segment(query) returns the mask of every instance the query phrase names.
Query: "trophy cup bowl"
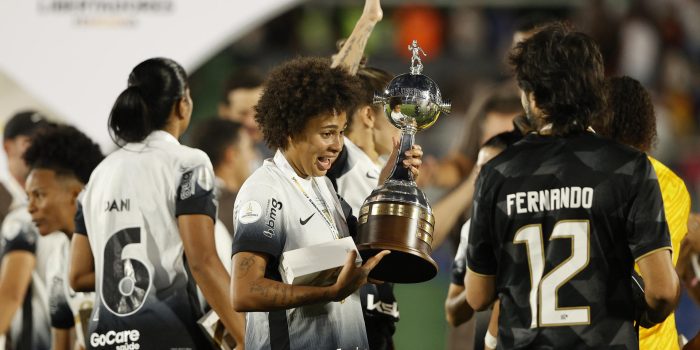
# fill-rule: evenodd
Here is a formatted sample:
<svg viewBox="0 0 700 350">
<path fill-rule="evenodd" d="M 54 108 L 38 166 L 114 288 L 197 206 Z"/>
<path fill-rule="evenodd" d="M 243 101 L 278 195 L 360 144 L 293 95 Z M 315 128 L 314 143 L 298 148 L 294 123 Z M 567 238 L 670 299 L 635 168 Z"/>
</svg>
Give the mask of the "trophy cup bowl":
<svg viewBox="0 0 700 350">
<path fill-rule="evenodd" d="M 384 184 L 375 189 L 365 201 L 360 211 L 358 219 L 358 251 L 365 260 L 386 249 L 391 251 L 369 274 L 370 278 L 395 283 L 417 283 L 432 279 L 437 273 L 437 265 L 431 257 L 434 223 L 434 219 L 430 205 L 425 195 L 417 186 L 410 171 L 402 166 L 406 151 L 412 147 L 416 132 L 427 128 L 434 124 L 442 112 L 449 113 L 451 104 L 442 101 L 439 89 L 435 82 L 413 68 L 411 73 L 399 75 L 390 82 L 383 93 L 375 96 L 375 103 L 383 103 L 386 116 L 394 126 L 402 130 L 399 154 L 391 174 Z"/>
</svg>

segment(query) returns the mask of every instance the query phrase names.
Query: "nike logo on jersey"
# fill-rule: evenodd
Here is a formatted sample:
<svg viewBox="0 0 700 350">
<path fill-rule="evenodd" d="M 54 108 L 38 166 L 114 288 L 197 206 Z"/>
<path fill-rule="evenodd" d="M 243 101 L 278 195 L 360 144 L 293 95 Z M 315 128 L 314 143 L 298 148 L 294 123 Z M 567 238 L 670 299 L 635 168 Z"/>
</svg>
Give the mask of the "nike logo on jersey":
<svg viewBox="0 0 700 350">
<path fill-rule="evenodd" d="M 311 213 L 313 214 L 309 216 L 309 217 L 304 220 L 303 221 L 300 217 L 299 221 L 301 225 L 305 225 L 315 214 L 316 213 Z"/>
<path fill-rule="evenodd" d="M 366 174 L 366 177 L 372 179 L 378 179 L 378 176 L 374 174 L 372 174 L 369 170 Z"/>
</svg>

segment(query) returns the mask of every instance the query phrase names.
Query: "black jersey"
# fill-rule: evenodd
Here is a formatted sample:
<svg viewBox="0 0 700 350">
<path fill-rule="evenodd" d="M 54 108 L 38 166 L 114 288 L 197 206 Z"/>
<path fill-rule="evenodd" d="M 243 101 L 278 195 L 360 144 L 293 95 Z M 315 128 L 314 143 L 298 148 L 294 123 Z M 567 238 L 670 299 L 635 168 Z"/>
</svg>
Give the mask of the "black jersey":
<svg viewBox="0 0 700 350">
<path fill-rule="evenodd" d="M 469 269 L 478 274 L 495 275 L 497 293 L 501 303 L 499 323 L 499 346 L 509 349 L 534 348 L 543 349 L 564 348 L 568 349 L 591 348 L 636 349 L 638 340 L 633 325 L 634 310 L 630 278 L 635 260 L 659 249 L 671 249 L 669 233 L 664 214 L 662 199 L 654 170 L 645 154 L 585 131 L 565 138 L 531 134 L 502 153 L 484 166 L 478 179 L 473 209 L 467 257 Z"/>
</svg>

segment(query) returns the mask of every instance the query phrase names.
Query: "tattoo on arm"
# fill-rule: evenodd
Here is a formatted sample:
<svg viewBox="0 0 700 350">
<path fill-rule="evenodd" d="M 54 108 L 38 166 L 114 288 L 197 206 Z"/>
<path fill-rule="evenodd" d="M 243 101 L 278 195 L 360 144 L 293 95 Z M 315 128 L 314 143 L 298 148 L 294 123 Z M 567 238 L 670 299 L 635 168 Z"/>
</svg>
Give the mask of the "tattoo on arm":
<svg viewBox="0 0 700 350">
<path fill-rule="evenodd" d="M 253 256 L 248 256 L 243 258 L 239 264 L 239 268 L 240 274 L 236 274 L 237 279 L 240 279 L 246 277 L 250 271 L 251 267 L 256 264 Z"/>
</svg>

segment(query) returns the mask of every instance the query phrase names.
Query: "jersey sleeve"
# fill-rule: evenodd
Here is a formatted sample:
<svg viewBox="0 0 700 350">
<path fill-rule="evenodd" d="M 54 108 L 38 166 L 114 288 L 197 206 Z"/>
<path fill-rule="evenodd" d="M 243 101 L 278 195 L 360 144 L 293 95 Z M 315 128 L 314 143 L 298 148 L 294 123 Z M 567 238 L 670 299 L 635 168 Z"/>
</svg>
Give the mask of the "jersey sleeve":
<svg viewBox="0 0 700 350">
<path fill-rule="evenodd" d="M 66 297 L 64 285 L 67 282 L 58 276 L 54 276 L 50 282 L 49 312 L 50 310 L 51 327 L 59 329 L 69 329 L 74 327 L 74 318 Z"/>
<path fill-rule="evenodd" d="M 656 174 L 651 164 L 646 157 L 642 155 L 637 162 L 634 181 L 636 193 L 633 199 L 627 219 L 627 237 L 628 245 L 634 258 L 638 260 L 648 254 L 660 249 L 671 249 L 670 235 L 665 215 L 662 198 Z"/>
<path fill-rule="evenodd" d="M 495 275 L 497 270 L 497 261 L 493 245 L 491 214 L 492 211 L 493 199 L 489 198 L 489 194 L 488 189 L 484 187 L 488 182 L 488 172 L 483 168 L 476 184 L 476 192 L 473 204 L 467 251 L 467 265 L 470 270 L 478 274 L 485 275 Z"/>
<path fill-rule="evenodd" d="M 3 254 L 6 254 L 13 251 L 26 251 L 35 254 L 37 247 L 37 241 L 39 237 L 39 234 L 34 226 L 31 222 L 31 218 L 25 207 L 17 209 L 10 214 L 2 224 Z M 25 211 L 23 212 L 16 212 L 18 211 Z"/>
<path fill-rule="evenodd" d="M 78 200 L 76 213 L 74 219 L 75 228 L 74 229 L 74 233 L 85 235 L 87 235 L 87 231 L 82 204 L 80 200 Z"/>
<path fill-rule="evenodd" d="M 232 255 L 241 252 L 250 252 L 263 253 L 279 259 L 283 250 L 286 238 L 284 230 L 284 219 L 290 209 L 284 199 L 279 195 L 279 191 L 270 186 L 262 185 L 245 186 L 239 193 L 234 208 L 234 235 L 232 247 Z"/>
<path fill-rule="evenodd" d="M 451 283 L 456 285 L 463 286 L 464 284 L 464 279 L 466 272 L 466 261 L 467 249 L 469 234 L 469 230 L 471 223 L 469 219 L 461 228 L 460 240 L 452 266 L 451 277 Z"/>
<path fill-rule="evenodd" d="M 216 222 L 216 215 L 217 205 L 214 191 L 215 181 L 215 177 L 211 165 L 207 159 L 202 159 L 200 163 L 186 169 L 182 174 L 177 188 L 175 206 L 175 216 L 201 214 L 209 216 Z"/>
</svg>

